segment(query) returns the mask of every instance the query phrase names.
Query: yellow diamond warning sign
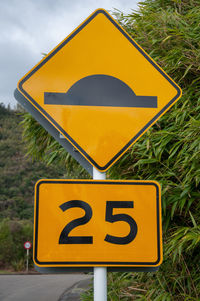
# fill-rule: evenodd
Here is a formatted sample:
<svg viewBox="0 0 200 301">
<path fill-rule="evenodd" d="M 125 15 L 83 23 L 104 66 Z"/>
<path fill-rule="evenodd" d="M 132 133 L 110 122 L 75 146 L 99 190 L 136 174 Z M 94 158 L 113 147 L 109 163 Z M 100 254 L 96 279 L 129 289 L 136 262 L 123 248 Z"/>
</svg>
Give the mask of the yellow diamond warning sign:
<svg viewBox="0 0 200 301">
<path fill-rule="evenodd" d="M 105 10 L 99 9 L 90 16 L 28 73 L 18 82 L 18 89 L 33 106 L 94 166 L 101 171 L 105 171 L 150 127 L 181 97 L 181 90 L 176 84 L 121 27 Z"/>
</svg>

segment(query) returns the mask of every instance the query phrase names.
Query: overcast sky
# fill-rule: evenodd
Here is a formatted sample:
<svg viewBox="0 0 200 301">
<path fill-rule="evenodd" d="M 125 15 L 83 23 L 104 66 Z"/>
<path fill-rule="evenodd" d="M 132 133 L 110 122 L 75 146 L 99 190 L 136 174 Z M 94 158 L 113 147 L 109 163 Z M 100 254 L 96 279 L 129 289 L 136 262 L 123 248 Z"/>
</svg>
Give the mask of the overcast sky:
<svg viewBox="0 0 200 301">
<path fill-rule="evenodd" d="M 130 13 L 132 9 L 136 9 L 138 0 L 0 0 L 0 88 L 0 103 L 4 103 L 6 106 L 10 103 L 13 108 L 16 104 L 13 93 L 17 85 L 18 80 L 36 64 L 42 59 L 42 53 L 47 53 L 51 50 L 79 25 L 87 17 L 97 8 L 103 8 L 110 11 L 116 8 L 126 13 Z"/>
</svg>

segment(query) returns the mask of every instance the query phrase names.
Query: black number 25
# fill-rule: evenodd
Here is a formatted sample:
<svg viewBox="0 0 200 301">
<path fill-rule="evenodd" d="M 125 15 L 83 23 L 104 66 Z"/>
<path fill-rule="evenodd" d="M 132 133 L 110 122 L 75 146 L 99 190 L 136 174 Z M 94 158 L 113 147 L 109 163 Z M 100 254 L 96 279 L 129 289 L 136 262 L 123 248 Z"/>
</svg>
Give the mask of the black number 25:
<svg viewBox="0 0 200 301">
<path fill-rule="evenodd" d="M 62 211 L 66 211 L 68 209 L 76 207 L 81 208 L 85 211 L 85 215 L 72 221 L 65 226 L 60 235 L 59 240 L 59 244 L 93 244 L 93 236 L 69 236 L 70 231 L 77 227 L 85 224 L 89 222 L 92 217 L 92 209 L 89 204 L 83 201 L 79 200 L 72 200 L 62 204 L 60 207 Z M 119 221 L 123 221 L 129 224 L 130 228 L 130 231 L 128 235 L 124 237 L 120 237 L 114 236 L 107 234 L 105 238 L 105 242 L 106 241 L 113 244 L 117 244 L 121 245 L 128 244 L 134 240 L 137 234 L 137 225 L 134 219 L 130 215 L 126 214 L 113 214 L 113 209 L 116 208 L 118 209 L 123 208 L 133 208 L 133 201 L 107 201 L 106 206 L 106 212 L 105 221 L 112 223 Z"/>
</svg>

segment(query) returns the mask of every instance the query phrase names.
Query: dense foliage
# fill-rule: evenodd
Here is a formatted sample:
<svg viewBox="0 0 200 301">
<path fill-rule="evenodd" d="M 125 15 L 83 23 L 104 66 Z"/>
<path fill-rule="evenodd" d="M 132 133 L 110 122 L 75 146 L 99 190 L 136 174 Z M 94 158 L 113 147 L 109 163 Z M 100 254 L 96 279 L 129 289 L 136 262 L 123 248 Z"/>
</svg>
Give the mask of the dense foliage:
<svg viewBox="0 0 200 301">
<path fill-rule="evenodd" d="M 33 226 L 31 220 L 19 220 L 6 218 L 0 221 L 0 267 L 5 269 L 9 269 L 11 268 L 17 271 L 25 270 L 25 266 L 26 254 L 25 250 L 23 246 L 24 242 L 28 241 L 32 242 L 33 234 Z M 30 257 L 29 266 L 31 267 L 33 266 L 32 255 L 32 248 L 30 252 Z"/>
<path fill-rule="evenodd" d="M 156 179 L 162 184 L 162 191 L 164 254 L 164 261 L 158 273 L 154 274 L 129 274 L 129 287 L 127 291 L 127 274 L 123 293 L 131 300 L 135 295 L 137 299 L 156 300 L 200 300 L 200 271 L 199 267 L 200 257 L 200 173 L 200 67 L 200 1 L 174 1 L 148 0 L 140 3 L 139 10 L 127 16 L 119 12 L 114 13 L 118 20 L 128 32 L 146 51 L 181 87 L 183 91 L 183 97 L 156 124 L 135 145 L 111 170 L 109 176 L 113 178 Z"/>
<path fill-rule="evenodd" d="M 127 15 L 115 10 L 114 15 L 125 29 L 143 48 L 181 87 L 184 95 L 108 172 L 109 178 L 122 179 L 153 179 L 159 181 L 162 186 L 163 227 L 164 253 L 164 261 L 159 271 L 155 273 L 109 273 L 109 300 L 200 300 L 200 270 L 199 266 L 200 256 L 200 193 L 199 189 L 200 175 L 200 69 L 199 65 L 200 57 L 200 0 L 147 0 L 140 3 L 138 10 Z M 73 167 L 77 171 L 78 166 L 70 156 L 43 130 L 42 136 L 29 127 L 30 122 L 35 123 L 35 129 L 41 132 L 41 127 L 27 114 L 24 123 L 24 136 L 30 148 L 35 155 L 50 163 L 56 160 L 65 162 L 73 173 Z M 84 296 L 84 300 L 92 300 L 91 293 Z"/>
</svg>

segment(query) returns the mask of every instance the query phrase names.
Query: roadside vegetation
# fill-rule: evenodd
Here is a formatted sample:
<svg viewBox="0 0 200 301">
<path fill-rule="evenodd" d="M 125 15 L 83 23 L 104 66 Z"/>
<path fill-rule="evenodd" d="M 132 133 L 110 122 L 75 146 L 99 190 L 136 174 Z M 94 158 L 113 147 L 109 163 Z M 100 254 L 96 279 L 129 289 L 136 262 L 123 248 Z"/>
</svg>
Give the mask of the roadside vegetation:
<svg viewBox="0 0 200 301">
<path fill-rule="evenodd" d="M 109 172 L 109 178 L 132 179 L 154 179 L 161 183 L 162 187 L 163 231 L 164 253 L 164 261 L 157 273 L 139 273 L 111 274 L 111 281 L 113 285 L 110 291 L 110 300 L 178 300 L 200 300 L 200 294 L 200 186 L 200 72 L 200 2 L 189 0 L 147 0 L 140 3 L 138 12 L 133 11 L 129 16 L 115 10 L 115 16 L 125 29 L 166 72 L 179 84 L 183 91 L 182 97 L 123 157 Z"/>
</svg>

